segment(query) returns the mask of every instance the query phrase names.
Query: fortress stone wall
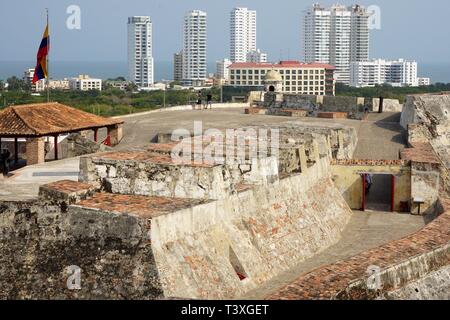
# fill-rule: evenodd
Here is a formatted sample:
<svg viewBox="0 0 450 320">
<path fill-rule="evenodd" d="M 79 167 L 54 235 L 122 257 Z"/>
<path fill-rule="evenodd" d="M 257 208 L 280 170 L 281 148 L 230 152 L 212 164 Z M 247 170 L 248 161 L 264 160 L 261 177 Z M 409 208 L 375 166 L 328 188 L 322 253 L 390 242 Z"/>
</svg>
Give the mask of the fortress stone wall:
<svg viewBox="0 0 450 320">
<path fill-rule="evenodd" d="M 337 242 L 352 213 L 345 201 L 331 180 L 330 160 L 333 155 L 330 135 L 300 133 L 288 126 L 281 134 L 280 159 L 274 169 L 270 151 L 266 158 L 258 157 L 257 162 L 243 163 L 247 170 L 231 165 L 213 163 L 207 164 L 186 163 L 174 164 L 167 152 L 172 149 L 172 145 L 150 145 L 147 150 L 98 154 L 84 157 L 81 162 L 81 182 L 63 181 L 41 187 L 39 199 L 25 203 L 4 202 L 0 204 L 0 279 L 2 286 L 2 298 L 123 299 L 188 298 L 232 298 L 240 296 L 295 265 Z M 72 290 L 67 286 L 73 267 L 81 272 L 81 288 Z M 336 134 L 337 142 L 343 138 Z"/>
</svg>

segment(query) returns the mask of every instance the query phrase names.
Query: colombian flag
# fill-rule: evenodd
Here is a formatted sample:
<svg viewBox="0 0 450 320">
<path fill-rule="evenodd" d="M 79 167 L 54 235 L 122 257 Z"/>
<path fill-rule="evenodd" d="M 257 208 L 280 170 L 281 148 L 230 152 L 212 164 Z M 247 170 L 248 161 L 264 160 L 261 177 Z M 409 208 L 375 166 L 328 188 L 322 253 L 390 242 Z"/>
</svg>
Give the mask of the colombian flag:
<svg viewBox="0 0 450 320">
<path fill-rule="evenodd" d="M 48 29 L 49 29 L 47 24 L 37 55 L 37 63 L 32 83 L 34 83 L 33 84 L 42 79 L 47 78 L 48 74 L 47 73 L 47 56 L 49 52 L 50 46 L 50 42 Z"/>
</svg>

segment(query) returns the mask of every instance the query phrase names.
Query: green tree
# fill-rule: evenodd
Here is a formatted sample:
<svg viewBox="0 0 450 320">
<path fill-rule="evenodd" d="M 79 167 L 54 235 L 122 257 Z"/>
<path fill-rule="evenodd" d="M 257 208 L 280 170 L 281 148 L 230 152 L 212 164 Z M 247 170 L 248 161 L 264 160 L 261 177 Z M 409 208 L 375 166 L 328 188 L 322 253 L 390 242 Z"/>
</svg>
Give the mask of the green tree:
<svg viewBox="0 0 450 320">
<path fill-rule="evenodd" d="M 132 82 L 128 84 L 126 91 L 129 92 L 133 92 L 137 91 L 138 87 L 134 82 Z"/>
<path fill-rule="evenodd" d="M 15 76 L 14 76 L 7 79 L 8 86 L 8 90 L 15 91 L 21 91 L 19 90 L 27 91 L 31 91 L 31 86 L 24 80 L 20 79 Z"/>
</svg>

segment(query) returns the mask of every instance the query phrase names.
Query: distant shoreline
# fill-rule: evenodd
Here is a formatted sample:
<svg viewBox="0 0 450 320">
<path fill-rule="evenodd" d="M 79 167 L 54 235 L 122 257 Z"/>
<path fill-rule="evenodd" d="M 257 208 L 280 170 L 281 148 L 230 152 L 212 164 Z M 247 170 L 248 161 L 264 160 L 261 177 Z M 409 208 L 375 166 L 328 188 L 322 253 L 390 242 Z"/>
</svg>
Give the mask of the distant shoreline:
<svg viewBox="0 0 450 320">
<path fill-rule="evenodd" d="M 121 76 L 127 77 L 128 72 L 127 61 L 50 61 L 50 77 L 54 79 L 58 79 L 74 77 L 80 74 L 87 74 L 92 77 L 104 79 L 114 78 Z M 24 71 L 28 68 L 34 68 L 35 62 L 31 61 L 0 61 L 0 80 L 5 80 L 9 77 L 14 76 L 22 78 Z M 155 73 L 155 81 L 170 80 L 173 78 L 172 61 L 157 61 L 154 63 Z M 212 62 L 208 64 L 209 73 L 215 73 L 215 63 Z"/>
<path fill-rule="evenodd" d="M 50 74 L 52 78 L 57 79 L 72 77 L 82 74 L 87 74 L 93 77 L 104 79 L 122 76 L 126 77 L 128 72 L 126 61 L 54 61 L 50 63 Z M 423 63 L 419 62 L 419 77 L 430 77 L 433 83 L 441 82 L 446 83 L 450 83 L 450 62 L 446 63 Z M 0 61 L 0 80 L 5 80 L 12 75 L 21 78 L 25 69 L 34 67 L 35 62 L 31 61 Z M 157 61 L 154 63 L 155 73 L 155 81 L 168 80 L 173 79 L 173 69 L 171 61 Z M 215 73 L 215 62 L 208 62 L 208 73 Z"/>
</svg>

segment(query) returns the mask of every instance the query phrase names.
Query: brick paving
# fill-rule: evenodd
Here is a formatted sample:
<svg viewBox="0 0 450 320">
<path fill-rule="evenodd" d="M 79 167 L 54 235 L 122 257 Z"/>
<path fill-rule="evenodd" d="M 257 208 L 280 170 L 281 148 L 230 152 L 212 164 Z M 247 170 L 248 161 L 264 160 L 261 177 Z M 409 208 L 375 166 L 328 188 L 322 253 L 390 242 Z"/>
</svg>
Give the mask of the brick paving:
<svg viewBox="0 0 450 320">
<path fill-rule="evenodd" d="M 94 196 L 82 201 L 78 202 L 77 205 L 85 208 L 102 210 L 107 212 L 134 215 L 143 218 L 151 218 L 171 213 L 175 211 L 192 207 L 204 203 L 204 200 L 157 197 L 152 197 L 132 195 L 122 195 L 106 193 L 97 193 Z"/>
<path fill-rule="evenodd" d="M 89 184 L 70 180 L 60 180 L 62 181 L 58 181 L 47 184 L 42 186 L 43 187 L 57 191 L 65 193 L 69 193 L 78 192 L 86 190 L 93 188 L 93 186 Z"/>
<path fill-rule="evenodd" d="M 210 164 L 206 162 L 202 161 L 191 161 L 191 159 L 185 159 L 182 157 L 176 162 L 174 162 L 170 154 L 167 154 L 162 152 L 140 151 L 120 151 L 116 152 L 112 152 L 99 154 L 94 157 L 98 159 L 115 160 L 126 160 L 142 162 L 148 162 L 156 164 L 179 165 L 183 165 L 195 167 L 202 167 L 209 168 L 214 166 L 214 164 Z"/>
<path fill-rule="evenodd" d="M 407 160 L 376 160 L 354 159 L 343 159 L 335 160 L 337 159 L 332 159 L 331 161 L 331 165 L 357 166 L 404 166 L 408 165 L 409 161 Z"/>
<path fill-rule="evenodd" d="M 435 153 L 433 148 L 430 143 L 426 142 L 421 143 L 419 142 L 415 142 L 412 144 L 412 148 L 408 148 L 402 151 L 401 155 L 402 159 L 410 160 L 414 162 L 436 164 L 440 164 L 441 162 Z"/>
</svg>

